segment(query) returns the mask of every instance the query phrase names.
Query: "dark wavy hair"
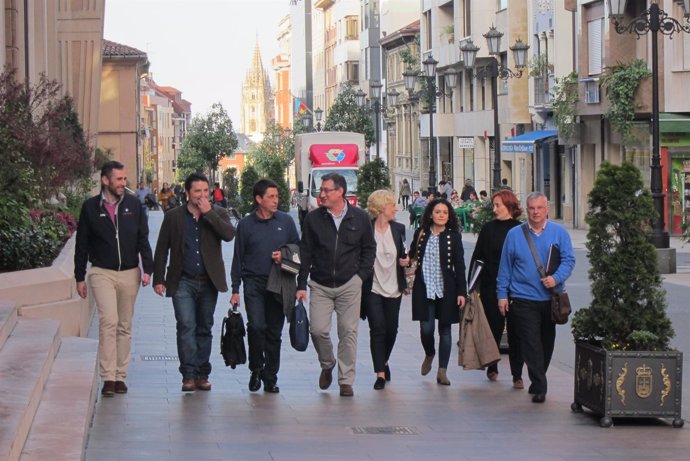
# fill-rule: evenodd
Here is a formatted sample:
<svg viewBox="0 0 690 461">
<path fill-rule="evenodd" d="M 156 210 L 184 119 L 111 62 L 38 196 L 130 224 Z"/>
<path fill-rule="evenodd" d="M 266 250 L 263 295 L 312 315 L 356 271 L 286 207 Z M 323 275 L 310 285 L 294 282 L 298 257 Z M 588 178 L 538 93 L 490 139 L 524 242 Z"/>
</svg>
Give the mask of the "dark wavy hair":
<svg viewBox="0 0 690 461">
<path fill-rule="evenodd" d="M 492 204 L 495 197 L 499 197 L 510 213 L 513 218 L 516 219 L 522 215 L 523 211 L 520 206 L 519 200 L 511 190 L 503 189 L 494 193 L 491 198 Z"/>
<path fill-rule="evenodd" d="M 429 229 L 433 223 L 432 213 L 437 204 L 444 204 L 448 209 L 449 217 L 446 228 L 453 231 L 459 231 L 460 227 L 458 218 L 452 206 L 446 199 L 440 198 L 436 198 L 427 204 L 421 219 L 421 226 L 426 229 Z"/>
</svg>

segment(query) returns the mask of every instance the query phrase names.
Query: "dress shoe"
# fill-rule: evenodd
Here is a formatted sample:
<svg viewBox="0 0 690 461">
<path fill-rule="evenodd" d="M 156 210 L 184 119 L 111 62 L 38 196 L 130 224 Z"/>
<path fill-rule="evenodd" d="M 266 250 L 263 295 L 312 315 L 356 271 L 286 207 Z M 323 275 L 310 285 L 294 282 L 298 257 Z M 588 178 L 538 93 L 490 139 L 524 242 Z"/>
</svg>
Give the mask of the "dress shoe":
<svg viewBox="0 0 690 461">
<path fill-rule="evenodd" d="M 102 396 L 107 397 L 113 397 L 115 393 L 115 381 L 104 381 L 102 390 L 101 392 Z"/>
<path fill-rule="evenodd" d="M 391 381 L 391 374 L 390 370 L 389 365 L 386 364 L 384 369 L 385 379 L 387 381 Z"/>
<path fill-rule="evenodd" d="M 196 379 L 195 384 L 197 390 L 208 391 L 210 391 L 212 387 L 211 383 L 209 382 L 208 377 L 201 377 L 198 379 Z"/>
<path fill-rule="evenodd" d="M 494 371 L 487 371 L 487 377 L 490 381 L 494 382 L 497 381 L 498 376 L 498 372 Z"/>
<path fill-rule="evenodd" d="M 181 392 L 192 392 L 196 390 L 196 380 L 193 378 L 184 378 L 183 381 L 181 390 L 183 391 Z"/>
<path fill-rule="evenodd" d="M 374 385 L 374 389 L 377 390 L 381 390 L 385 388 L 386 382 L 385 378 L 379 377 L 377 377 L 377 378 Z"/>
<path fill-rule="evenodd" d="M 439 368 L 437 372 L 437 377 L 436 379 L 438 384 L 449 386 L 451 384 L 448 378 L 447 377 L 447 369 L 445 368 Z"/>
<path fill-rule="evenodd" d="M 252 371 L 250 375 L 250 379 L 248 384 L 248 388 L 251 392 L 255 392 L 259 390 L 261 387 L 261 383 L 260 372 L 258 371 Z"/>
<path fill-rule="evenodd" d="M 431 370 L 434 357 L 435 356 L 425 356 L 424 360 L 421 366 L 421 372 L 422 376 L 426 376 Z"/>
<path fill-rule="evenodd" d="M 128 388 L 125 383 L 124 381 L 116 381 L 114 387 L 114 392 L 118 394 L 125 394 L 128 392 Z"/>
<path fill-rule="evenodd" d="M 541 393 L 538 393 L 533 395 L 532 400 L 533 403 L 544 403 L 545 401 L 545 394 Z"/>
<path fill-rule="evenodd" d="M 264 383 L 264 391 L 270 393 L 274 393 L 276 394 L 280 392 L 280 387 L 275 384 Z"/>
<path fill-rule="evenodd" d="M 319 379 L 319 388 L 323 390 L 325 390 L 329 388 L 332 382 L 332 372 L 334 368 L 335 367 L 333 367 L 326 369 L 322 369 Z"/>
<path fill-rule="evenodd" d="M 338 387 L 340 387 L 340 396 L 349 397 L 354 395 L 353 389 L 351 385 L 343 384 L 342 384 Z"/>
<path fill-rule="evenodd" d="M 524 389 L 524 384 L 522 379 L 521 378 L 517 378 L 513 380 L 513 388 L 519 390 Z"/>
</svg>

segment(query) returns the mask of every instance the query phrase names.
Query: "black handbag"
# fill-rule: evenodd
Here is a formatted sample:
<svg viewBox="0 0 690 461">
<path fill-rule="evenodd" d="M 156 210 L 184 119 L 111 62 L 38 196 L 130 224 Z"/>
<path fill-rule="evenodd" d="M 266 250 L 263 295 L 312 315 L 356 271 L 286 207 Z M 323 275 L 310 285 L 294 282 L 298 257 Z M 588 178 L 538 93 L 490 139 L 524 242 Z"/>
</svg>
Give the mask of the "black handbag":
<svg viewBox="0 0 690 461">
<path fill-rule="evenodd" d="M 238 310 L 236 305 L 229 309 L 228 314 L 223 320 L 221 330 L 221 343 L 220 347 L 221 353 L 224 359 L 225 365 L 235 369 L 238 364 L 244 364 L 247 358 L 244 340 L 246 333 L 242 315 Z"/>
<path fill-rule="evenodd" d="M 568 294 L 565 292 L 557 292 L 552 289 L 551 292 L 551 320 L 556 324 L 562 325 L 568 323 L 568 318 L 571 312 L 571 306 Z M 540 275 L 543 279 L 547 276 L 547 272 L 542 265 L 533 243 L 526 225 L 523 223 L 522 228 L 526 239 Z M 554 270 L 549 272 L 556 272 Z"/>
<path fill-rule="evenodd" d="M 309 342 L 309 322 L 306 310 L 302 300 L 299 300 L 293 310 L 292 318 L 290 322 L 289 333 L 291 345 L 296 350 L 301 352 L 307 349 Z"/>
</svg>

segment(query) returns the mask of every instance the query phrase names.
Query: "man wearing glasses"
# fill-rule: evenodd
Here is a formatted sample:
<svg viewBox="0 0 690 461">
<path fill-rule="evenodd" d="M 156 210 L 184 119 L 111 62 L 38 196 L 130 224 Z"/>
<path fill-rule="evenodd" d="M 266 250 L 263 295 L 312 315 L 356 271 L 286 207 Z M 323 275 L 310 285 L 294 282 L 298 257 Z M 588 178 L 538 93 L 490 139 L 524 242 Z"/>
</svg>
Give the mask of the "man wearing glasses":
<svg viewBox="0 0 690 461">
<path fill-rule="evenodd" d="M 357 332 L 359 323 L 362 281 L 371 275 L 375 258 L 376 244 L 371 223 L 366 212 L 348 204 L 345 198 L 347 187 L 344 177 L 336 172 L 323 176 L 320 192 L 321 207 L 307 214 L 303 225 L 300 245 L 301 267 L 298 279 L 296 299 L 307 300 L 307 278 L 311 277 L 308 284 L 311 290 L 310 310 L 310 330 L 314 346 L 317 352 L 322 371 L 319 380 L 319 387 L 323 390 L 328 389 L 332 382 L 332 372 L 336 364 L 330 333 L 333 311 L 336 313 L 339 343 L 337 355 L 338 369 L 338 380 L 341 396 L 352 396 L 356 362 Z"/>
</svg>

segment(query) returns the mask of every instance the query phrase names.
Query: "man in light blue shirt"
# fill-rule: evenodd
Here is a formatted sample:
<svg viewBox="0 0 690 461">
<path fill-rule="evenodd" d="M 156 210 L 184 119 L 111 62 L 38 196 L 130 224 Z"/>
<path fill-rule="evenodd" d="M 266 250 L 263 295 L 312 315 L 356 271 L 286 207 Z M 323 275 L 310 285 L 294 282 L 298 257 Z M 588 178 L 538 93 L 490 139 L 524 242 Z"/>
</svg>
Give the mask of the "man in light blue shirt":
<svg viewBox="0 0 690 461">
<path fill-rule="evenodd" d="M 532 192 L 527 198 L 527 207 L 528 219 L 527 223 L 513 228 L 508 233 L 503 247 L 497 280 L 497 293 L 499 308 L 503 315 L 511 315 L 519 336 L 524 358 L 531 382 L 529 390 L 533 403 L 543 403 L 547 392 L 546 373 L 553 353 L 555 338 L 555 325 L 551 319 L 550 308 L 552 290 L 560 292 L 565 290 L 565 281 L 571 276 L 575 263 L 571 239 L 567 231 L 562 225 L 548 220 L 548 200 L 542 192 Z M 529 234 L 542 264 L 546 270 L 547 276 L 542 279 L 523 230 L 523 226 L 528 226 Z M 560 262 L 557 267 L 547 267 L 550 251 L 560 256 Z"/>
</svg>

